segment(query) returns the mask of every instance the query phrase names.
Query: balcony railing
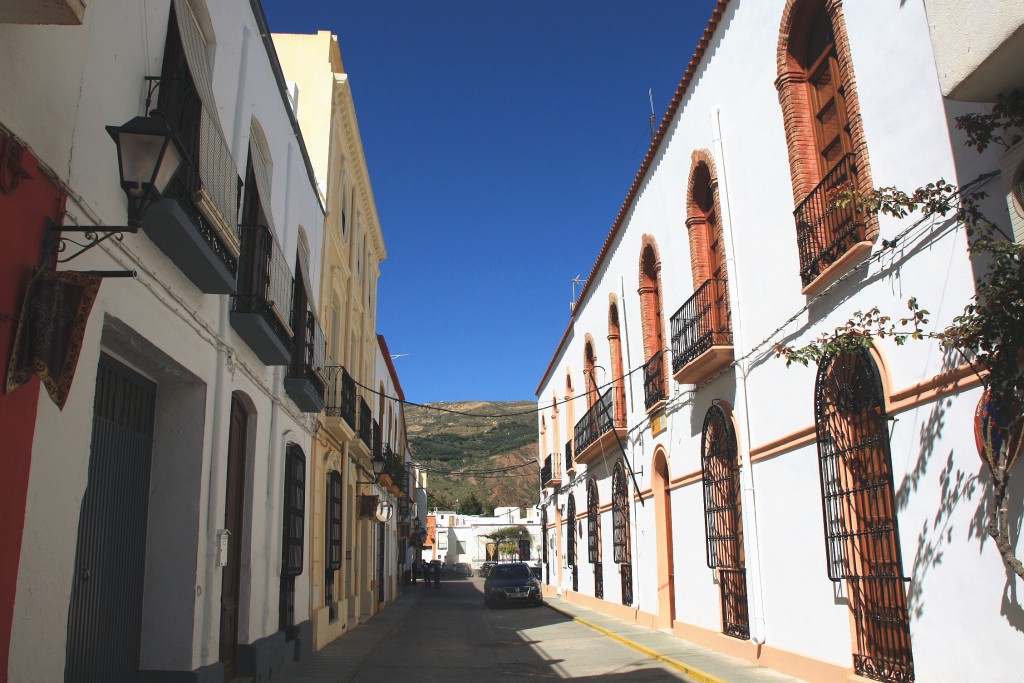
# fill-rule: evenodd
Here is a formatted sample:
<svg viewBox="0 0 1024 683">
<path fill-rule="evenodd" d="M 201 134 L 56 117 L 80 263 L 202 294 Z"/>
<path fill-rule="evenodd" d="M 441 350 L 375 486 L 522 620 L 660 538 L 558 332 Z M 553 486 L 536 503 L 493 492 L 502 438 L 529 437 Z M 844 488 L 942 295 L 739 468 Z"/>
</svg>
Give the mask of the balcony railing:
<svg viewBox="0 0 1024 683">
<path fill-rule="evenodd" d="M 291 358 L 293 332 L 287 322 L 291 314 L 292 275 L 288 262 L 269 229 L 261 225 L 241 225 L 241 253 L 239 261 L 236 294 L 232 298 L 230 320 L 240 337 L 250 346 L 265 365 L 287 365 Z"/>
<path fill-rule="evenodd" d="M 573 452 L 578 456 L 588 447 L 594 443 L 604 434 L 610 431 L 615 427 L 614 420 L 614 397 L 610 388 L 591 406 L 585 414 L 576 424 L 574 428 Z"/>
<path fill-rule="evenodd" d="M 406 474 L 405 464 L 402 460 L 401 455 L 392 448 L 390 444 L 384 444 L 382 448 L 382 452 L 385 462 L 383 471 L 400 489 L 404 487 Z"/>
<path fill-rule="evenodd" d="M 561 473 L 558 471 L 559 461 L 562 456 L 557 453 L 553 453 L 546 456 L 544 460 L 544 464 L 541 469 L 541 486 L 558 486 L 561 482 Z"/>
<path fill-rule="evenodd" d="M 372 453 L 373 443 L 373 423 L 371 410 L 364 398 L 359 397 L 358 401 L 359 405 L 359 422 L 358 427 L 360 439 Z"/>
<path fill-rule="evenodd" d="M 570 440 L 566 442 L 563 453 L 564 453 L 564 467 L 563 472 L 568 472 L 574 468 L 573 453 L 573 441 Z"/>
<path fill-rule="evenodd" d="M 286 392 L 303 412 L 318 413 L 323 409 L 325 402 L 326 381 L 323 372 L 326 350 L 324 334 L 313 313 L 307 310 L 302 318 L 294 317 L 293 324 L 301 321 L 304 329 L 301 335 L 296 334 L 296 340 L 299 345 L 293 352 L 292 361 L 284 382 Z"/>
<path fill-rule="evenodd" d="M 666 397 L 664 359 L 664 351 L 657 351 L 647 362 L 644 367 L 644 377 L 645 409 L 650 410 Z"/>
<path fill-rule="evenodd" d="M 800 274 L 803 287 L 807 286 L 856 244 L 864 240 L 864 225 L 852 202 L 844 208 L 835 203 L 836 196 L 844 189 L 854 185 L 857 175 L 855 154 L 846 154 L 794 210 L 800 263 Z"/>
<path fill-rule="evenodd" d="M 704 353 L 716 346 L 731 346 L 733 340 L 731 326 L 731 316 L 727 288 L 727 281 L 723 279 L 709 279 L 697 289 L 693 296 L 671 317 L 671 342 L 673 374 L 677 373 Z"/>
<path fill-rule="evenodd" d="M 158 201 L 148 209 L 143 229 L 149 237 L 200 290 L 206 293 L 229 294 L 235 292 L 235 276 L 238 270 L 239 240 L 235 219 L 240 181 L 229 147 L 215 119 L 218 113 L 206 111 L 191 80 L 186 78 L 166 77 L 161 81 L 158 108 L 174 126 L 191 157 L 191 162 L 181 168 Z"/>
<path fill-rule="evenodd" d="M 357 428 L 356 413 L 357 405 L 356 384 L 354 379 L 343 366 L 333 365 L 324 369 L 327 380 L 327 395 L 325 403 L 325 413 L 327 417 L 341 417 L 353 431 Z"/>
</svg>

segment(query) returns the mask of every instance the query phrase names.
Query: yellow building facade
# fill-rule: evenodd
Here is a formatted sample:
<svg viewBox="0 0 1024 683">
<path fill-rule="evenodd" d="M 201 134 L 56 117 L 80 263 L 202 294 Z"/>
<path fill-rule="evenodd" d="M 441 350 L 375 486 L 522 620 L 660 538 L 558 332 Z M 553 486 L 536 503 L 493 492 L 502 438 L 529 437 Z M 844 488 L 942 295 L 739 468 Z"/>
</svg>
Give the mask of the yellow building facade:
<svg viewBox="0 0 1024 683">
<path fill-rule="evenodd" d="M 315 650 L 323 647 L 380 608 L 380 581 L 375 569 L 379 542 L 374 514 L 365 508 L 375 494 L 382 501 L 386 493 L 373 480 L 371 458 L 382 450 L 382 416 L 376 414 L 376 360 L 377 356 L 376 319 L 377 283 L 386 252 L 360 138 L 348 75 L 344 71 L 337 36 L 323 30 L 314 35 L 274 34 L 273 39 L 326 209 L 320 288 L 320 315 L 326 335 L 328 392 L 313 449 L 310 471 L 310 596 Z"/>
</svg>

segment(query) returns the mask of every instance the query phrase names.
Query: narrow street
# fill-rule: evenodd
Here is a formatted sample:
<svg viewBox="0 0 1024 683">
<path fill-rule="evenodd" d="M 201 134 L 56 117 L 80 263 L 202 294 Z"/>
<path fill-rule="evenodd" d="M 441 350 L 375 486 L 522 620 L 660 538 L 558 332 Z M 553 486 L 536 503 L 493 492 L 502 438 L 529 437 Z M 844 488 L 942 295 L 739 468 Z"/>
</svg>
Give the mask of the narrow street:
<svg viewBox="0 0 1024 683">
<path fill-rule="evenodd" d="M 289 668 L 281 680 L 291 683 L 319 683 L 347 681 L 413 681 L 417 683 L 465 681 L 518 681 L 528 678 L 639 681 L 691 680 L 673 669 L 590 628 L 549 607 L 485 608 L 482 597 L 483 578 L 445 580 L 439 590 L 419 584 L 407 587 L 405 594 L 393 605 L 312 657 L 311 661 Z"/>
</svg>

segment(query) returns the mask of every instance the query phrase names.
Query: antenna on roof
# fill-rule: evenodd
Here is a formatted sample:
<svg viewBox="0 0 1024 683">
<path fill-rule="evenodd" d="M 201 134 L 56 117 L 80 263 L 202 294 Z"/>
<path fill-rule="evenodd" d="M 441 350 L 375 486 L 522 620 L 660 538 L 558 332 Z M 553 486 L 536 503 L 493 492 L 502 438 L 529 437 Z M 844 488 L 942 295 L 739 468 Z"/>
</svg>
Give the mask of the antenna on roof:
<svg viewBox="0 0 1024 683">
<path fill-rule="evenodd" d="M 574 312 L 576 304 L 576 286 L 578 285 L 582 287 L 584 285 L 584 281 L 580 279 L 580 275 L 578 275 L 572 279 L 572 298 L 570 302 L 570 314 L 571 316 Z"/>
<path fill-rule="evenodd" d="M 655 125 L 655 113 L 654 109 L 653 100 L 652 90 L 653 89 L 649 88 L 649 99 L 651 112 L 649 121 L 652 141 L 654 140 L 655 134 L 654 123 Z"/>
</svg>

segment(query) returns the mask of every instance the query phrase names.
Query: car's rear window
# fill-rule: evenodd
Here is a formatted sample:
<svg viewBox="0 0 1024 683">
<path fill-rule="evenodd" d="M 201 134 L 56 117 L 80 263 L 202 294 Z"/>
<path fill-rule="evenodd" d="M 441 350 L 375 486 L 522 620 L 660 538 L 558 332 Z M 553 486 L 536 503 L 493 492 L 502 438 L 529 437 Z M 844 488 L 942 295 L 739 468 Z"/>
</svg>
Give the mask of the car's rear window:
<svg viewBox="0 0 1024 683">
<path fill-rule="evenodd" d="M 496 565 L 491 571 L 495 578 L 508 579 L 519 579 L 528 578 L 532 575 L 529 569 L 526 565 Z"/>
</svg>

